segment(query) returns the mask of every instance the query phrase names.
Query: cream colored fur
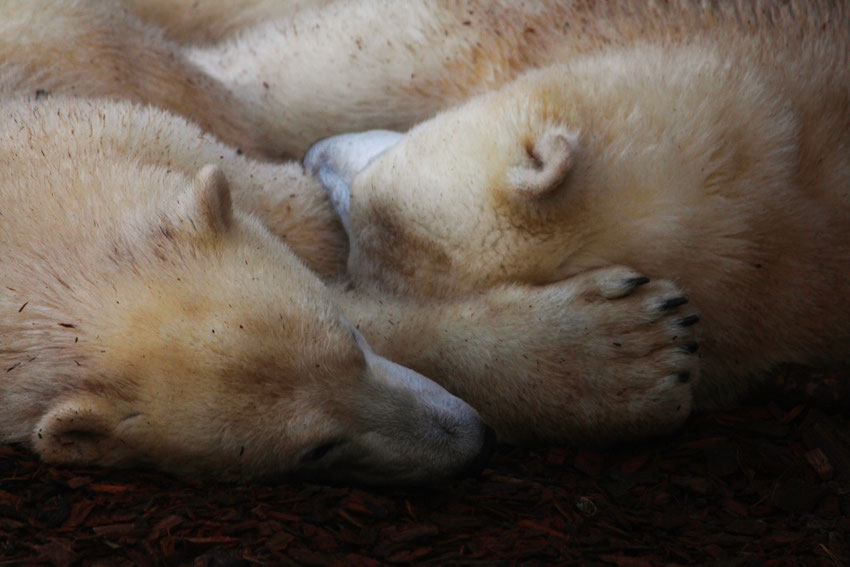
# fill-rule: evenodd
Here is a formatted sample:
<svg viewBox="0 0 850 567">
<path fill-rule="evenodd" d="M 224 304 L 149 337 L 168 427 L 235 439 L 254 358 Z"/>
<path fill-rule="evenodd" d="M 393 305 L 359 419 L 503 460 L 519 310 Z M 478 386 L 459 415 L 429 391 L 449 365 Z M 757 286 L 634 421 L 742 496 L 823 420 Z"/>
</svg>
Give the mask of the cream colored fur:
<svg viewBox="0 0 850 567">
<path fill-rule="evenodd" d="M 638 287 L 630 270 L 614 269 L 531 291 L 506 287 L 451 301 L 378 299 L 336 290 L 332 299 L 341 302 L 350 319 L 376 341 L 380 352 L 430 375 L 482 404 L 503 439 L 526 442 L 609 440 L 635 437 L 674 427 L 689 414 L 697 371 L 694 359 L 685 352 L 693 334 L 676 326 L 676 313 L 658 310 L 660 303 L 681 293 L 666 281 Z M 54 2 L 16 3 L 2 31 L 1 90 L 10 116 L 33 131 L 40 125 L 47 129 L 29 145 L 45 143 L 67 171 L 105 183 L 93 166 L 101 161 L 126 163 L 127 171 L 109 173 L 123 208 L 144 211 L 164 193 L 140 183 L 139 167 L 185 182 L 206 163 L 216 163 L 228 178 L 234 207 L 257 215 L 316 272 L 330 278 L 338 273 L 345 247 L 325 195 L 297 164 L 275 165 L 253 162 L 173 116 L 124 104 L 64 100 L 64 95 L 103 96 L 146 102 L 196 118 L 203 127 L 233 142 L 203 115 L 241 116 L 225 95 L 214 103 L 170 98 L 170 87 L 187 77 L 204 93 L 219 98 L 217 81 L 195 82 L 195 69 L 181 60 L 179 49 L 114 5 L 79 1 L 60 5 Z M 255 476 L 290 464 L 268 463 L 262 439 L 251 470 L 234 472 L 233 456 L 205 426 L 189 428 L 172 441 L 161 438 L 173 408 L 196 418 L 195 390 L 217 377 L 187 368 L 212 346 L 192 342 L 192 326 L 227 300 L 213 293 L 205 310 L 185 309 L 183 300 L 167 299 L 182 292 L 168 288 L 168 275 L 138 269 L 133 256 L 113 251 L 115 272 L 129 271 L 129 291 L 138 296 L 129 311 L 153 312 L 162 325 L 131 325 L 108 314 L 98 320 L 103 290 L 78 273 L 80 263 L 68 265 L 51 238 L 39 237 L 43 225 L 62 221 L 66 214 L 87 216 L 61 199 L 57 208 L 30 207 L 18 220 L 37 233 L 4 227 L 21 248 L 3 264 L 17 269 L 35 260 L 20 250 L 41 246 L 35 273 L 18 274 L 20 284 L 6 287 L 8 311 L 13 317 L 2 331 L 11 346 L 2 352 L 11 370 L 2 398 L 25 413 L 11 412 L 1 431 L 5 440 L 26 439 L 37 421 L 49 425 L 77 411 L 84 424 L 63 437 L 63 432 L 32 444 L 46 459 L 119 465 L 139 461 L 161 465 L 164 458 L 174 458 L 173 470 L 192 471 L 183 451 L 200 436 L 206 452 L 196 467 L 229 475 Z M 74 318 L 83 314 L 122 339 L 120 364 L 141 368 L 142 383 L 78 369 L 82 356 L 99 358 L 86 344 L 64 344 L 66 326 L 29 319 L 39 308 L 18 289 L 49 278 L 84 278 L 67 304 L 51 298 L 51 317 Z M 129 452 L 119 451 L 115 442 L 116 412 L 155 414 L 156 434 L 144 428 L 131 440 Z M 38 169 L 52 158 L 30 150 L 31 163 L 19 182 L 31 190 L 47 182 L 62 184 Z M 310 351 L 281 350 L 258 338 L 251 348 L 288 364 L 303 365 Z M 75 232 L 67 234 L 61 245 L 94 271 L 103 268 Z M 237 277 L 228 285 L 224 272 L 210 282 L 214 290 L 232 285 L 242 295 L 254 285 Z M 243 364 L 251 376 L 254 359 L 241 353 L 251 340 L 233 346 L 231 365 Z M 633 338 L 613 362 L 600 357 L 621 335 Z M 295 297 L 300 297 L 303 279 L 288 277 L 290 258 L 280 276 Z M 318 417 L 306 433 L 313 440 L 326 434 L 329 426 Z M 350 417 L 382 411 L 380 405 L 354 403 Z M 192 376 L 192 387 L 185 391 L 165 377 L 181 376 L 186 371 Z M 127 247 L 145 249 L 145 234 L 123 235 Z M 37 326 L 38 332 L 22 344 L 18 321 Z M 80 381 L 106 393 L 103 399 L 77 393 Z M 20 131 L 9 142 L 7 157 L 20 154 Z M 248 420 L 241 434 L 262 436 L 261 426 Z M 153 278 L 157 293 L 136 294 L 135 289 Z M 613 398 L 601 384 L 629 383 Z M 490 333 L 480 333 L 481 317 L 500 325 Z M 206 395 L 211 412 L 217 412 L 218 393 Z M 9 99 L 21 94 L 36 100 L 29 106 Z M 200 257 L 196 271 L 217 270 Z M 99 212 L 109 219 L 118 213 L 113 206 Z M 258 296 L 257 312 L 272 312 Z M 221 423 L 229 424 L 234 414 L 222 411 Z M 36 349 L 52 353 L 30 361 Z M 340 466 L 340 475 L 357 476 L 356 472 Z M 104 234 L 124 227 L 116 220 Z M 177 443 L 160 454 L 154 447 Z M 155 378 L 155 398 L 146 393 Z M 592 322 L 603 313 L 604 326 Z M 420 477 L 440 475 L 424 469 Z M 103 245 L 99 234 L 90 245 Z M 162 326 L 176 327 L 163 335 Z M 66 445 L 78 452 L 61 452 Z"/>
<path fill-rule="evenodd" d="M 231 155 L 219 160 L 220 145 L 185 121 L 158 110 L 102 100 L 51 99 L 37 102 L 5 100 L 0 107 L 0 379 L 0 442 L 23 442 L 48 461 L 122 466 L 145 464 L 176 472 L 248 479 L 289 472 L 363 482 L 417 482 L 455 475 L 478 461 L 488 439 L 475 410 L 420 375 L 376 355 L 336 306 L 332 292 L 256 219 L 232 208 L 254 172 L 273 180 L 259 165 Z M 209 158 L 217 164 L 195 170 L 195 162 Z M 236 181 L 232 194 L 224 171 Z"/>
<path fill-rule="evenodd" d="M 143 20 L 149 22 L 163 29 L 168 37 L 185 44 L 211 44 L 222 40 L 258 23 L 290 17 L 298 11 L 307 8 L 318 8 L 334 0 L 125 0 L 121 1 L 130 8 Z"/>
<path fill-rule="evenodd" d="M 693 310 L 665 307 L 665 303 L 681 297 L 682 293 L 671 281 L 657 280 L 646 284 L 634 270 L 610 266 L 545 286 L 499 285 L 482 292 L 429 300 L 393 298 L 385 293 L 362 294 L 362 290 L 337 296 L 349 318 L 366 335 L 377 352 L 429 376 L 456 395 L 472 404 L 503 441 L 522 444 L 562 443 L 581 444 L 620 442 L 669 432 L 680 426 L 693 410 L 694 387 L 699 381 L 699 363 L 694 353 L 695 327 L 680 324 L 686 317 L 693 317 Z"/>
<path fill-rule="evenodd" d="M 246 159 L 237 154 L 264 155 L 268 146 L 226 89 L 183 58 L 180 48 L 164 39 L 158 29 L 145 25 L 116 2 L 96 0 L 54 0 L 8 1 L 0 25 L 0 97 L 26 96 L 38 100 L 55 96 L 106 97 L 150 104 L 184 116 L 231 145 L 225 145 L 200 136 L 198 129 L 187 129 L 178 136 L 180 148 L 164 148 L 158 137 L 161 131 L 131 117 L 114 126 L 127 129 L 127 135 L 103 141 L 111 148 L 149 163 L 165 163 L 189 176 L 206 162 L 222 165 L 233 185 L 235 206 L 256 215 L 303 259 L 309 268 L 326 278 L 338 277 L 343 272 L 346 249 L 345 237 L 328 202 L 316 182 L 296 163 L 274 165 Z"/>
<path fill-rule="evenodd" d="M 660 303 L 681 293 L 669 282 L 642 283 L 631 270 L 612 268 L 534 290 L 505 286 L 453 301 L 423 303 L 328 289 L 253 217 L 232 209 L 259 165 L 237 156 L 215 157 L 224 148 L 181 118 L 128 103 L 53 97 L 45 101 L 5 100 L 0 109 L 0 238 L 4 244 L 0 288 L 0 442 L 23 442 L 49 462 L 120 466 L 147 465 L 183 474 L 249 479 L 285 473 L 374 483 L 430 481 L 459 473 L 479 462 L 490 441 L 476 411 L 429 380 L 378 355 L 342 315 L 362 330 L 381 353 L 438 376 L 444 384 L 475 399 L 499 385 L 484 410 L 505 439 L 527 442 L 609 440 L 644 435 L 676 426 L 689 414 L 697 367 L 685 348 L 693 338 Z M 616 362 L 597 363 L 616 348 Z M 209 157 L 219 165 L 194 168 Z"/>
<path fill-rule="evenodd" d="M 682 422 L 692 406 L 691 388 L 697 377 L 695 362 L 685 347 L 693 338 L 691 331 L 677 326 L 676 310 L 659 315 L 655 307 L 678 292 L 666 282 L 639 291 L 628 299 L 587 307 L 583 298 L 599 296 L 595 277 L 521 294 L 515 290 L 496 290 L 487 296 L 456 305 L 418 304 L 413 300 L 389 307 L 390 299 L 367 303 L 369 309 L 355 309 L 350 318 L 362 322 L 370 341 L 379 340 L 379 351 L 428 375 L 475 403 L 503 438 L 515 441 L 580 441 L 622 439 L 668 430 Z M 311 142 L 324 135 L 362 127 L 406 127 L 441 108 L 511 79 L 524 69 L 547 58 L 547 50 L 556 40 L 549 24 L 554 9 L 567 19 L 573 14 L 551 2 L 519 8 L 512 2 L 394 2 L 380 1 L 338 1 L 316 10 L 304 9 L 290 17 L 258 25 L 223 43 L 189 51 L 188 58 L 231 90 L 255 122 L 266 121 L 279 133 L 275 153 L 300 156 Z M 504 306 L 503 331 L 487 336 L 480 331 L 479 313 L 492 313 L 492 304 Z M 604 356 L 621 332 L 636 339 L 612 361 Z M 441 311 L 442 340 L 422 341 L 418 337 L 431 335 L 429 316 Z M 367 316 L 383 305 L 393 317 Z M 598 324 L 580 314 L 590 310 L 600 317 Z M 622 270 L 608 274 L 612 281 L 621 281 Z M 571 44 L 573 49 L 588 45 L 586 39 Z M 405 251 L 415 257 L 415 246 Z M 572 34 L 559 34 L 560 41 Z M 538 325 L 543 318 L 551 325 Z"/>
<path fill-rule="evenodd" d="M 6 0 L 3 5 L 0 27 L 0 93 L 20 93 L 39 98 L 54 95 L 71 95 L 81 97 L 106 97 L 153 105 L 187 117 L 223 141 L 249 154 L 268 156 L 274 145 L 273 131 L 262 128 L 267 123 L 261 119 L 255 123 L 229 90 L 188 61 L 181 47 L 165 38 L 162 30 L 143 22 L 117 0 Z"/>
<path fill-rule="evenodd" d="M 504 81 L 502 71 L 486 62 L 487 69 L 477 70 L 469 58 L 469 46 L 482 36 L 479 29 L 462 24 L 469 17 L 462 3 L 441 1 L 339 0 L 316 10 L 305 9 L 285 18 L 257 25 L 220 44 L 189 50 L 188 58 L 211 76 L 228 86 L 252 120 L 275 124 L 277 134 L 275 153 L 300 157 L 312 143 L 324 136 L 366 128 L 387 128 L 404 129 L 451 103 L 462 100 L 471 90 L 469 82 L 488 83 Z M 492 47 L 495 55 L 502 50 L 492 41 L 482 48 Z"/>
<path fill-rule="evenodd" d="M 708 32 L 754 33 L 762 23 L 780 28 L 788 23 L 815 28 L 824 10 L 834 5 L 837 15 L 829 26 L 846 17 L 843 3 L 820 0 L 780 3 L 768 0 L 714 2 L 622 0 L 599 2 L 552 0 L 517 2 L 513 0 L 337 0 L 315 9 L 302 9 L 287 17 L 257 24 L 220 43 L 189 50 L 188 58 L 231 90 L 255 123 L 273 125 L 277 155 L 301 156 L 316 139 L 339 133 L 375 128 L 404 130 L 444 109 L 509 82 L 527 70 L 555 63 L 604 48 L 633 45 L 637 41 L 677 40 Z"/>
<path fill-rule="evenodd" d="M 563 62 L 532 72 L 418 126 L 353 178 L 347 215 L 352 238 L 349 267 L 356 281 L 406 294 L 443 297 L 508 283 L 549 284 L 597 267 L 624 264 L 650 276 L 670 278 L 680 285 L 702 316 L 702 378 L 696 391 L 696 406 L 710 409 L 739 400 L 773 367 L 784 362 L 827 364 L 847 362 L 850 351 L 850 86 L 850 20 L 844 3 L 728 3 L 720 10 L 671 1 L 660 8 L 624 10 L 625 3 L 604 4 L 593 20 L 561 19 L 562 10 L 551 7 L 548 25 L 534 33 L 554 42 L 542 54 L 534 47 L 532 59 L 562 58 Z M 317 171 L 347 159 L 335 154 L 333 138 L 307 159 Z M 588 54 L 579 55 L 574 48 L 586 35 Z M 475 406 L 484 407 L 485 400 L 467 397 Z M 553 26 L 565 26 L 563 35 L 555 34 Z M 459 84 L 472 79 L 461 72 Z"/>
</svg>

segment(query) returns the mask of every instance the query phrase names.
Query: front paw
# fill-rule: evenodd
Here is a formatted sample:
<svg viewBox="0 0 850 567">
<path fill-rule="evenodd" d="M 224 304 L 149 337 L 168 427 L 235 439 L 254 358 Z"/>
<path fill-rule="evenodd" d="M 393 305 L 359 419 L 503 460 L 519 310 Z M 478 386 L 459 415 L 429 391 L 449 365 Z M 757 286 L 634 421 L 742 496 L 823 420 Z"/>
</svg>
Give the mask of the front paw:
<svg viewBox="0 0 850 567">
<path fill-rule="evenodd" d="M 699 377 L 698 343 L 696 333 L 699 317 L 690 305 L 686 295 L 672 281 L 659 279 L 652 280 L 627 268 L 611 267 L 582 274 L 561 283 L 572 300 L 565 306 L 564 319 L 576 317 L 582 328 L 576 347 L 581 355 L 576 357 L 583 366 L 583 409 L 596 412 L 597 430 L 592 435 L 601 439 L 619 440 L 671 431 L 688 417 L 692 409 L 694 386 Z M 568 322 L 562 330 L 565 342 L 576 329 Z"/>
<path fill-rule="evenodd" d="M 619 441 L 669 432 L 686 420 L 692 410 L 694 386 L 699 377 L 698 345 L 695 324 L 699 319 L 682 291 L 670 280 L 652 280 L 627 268 L 615 267 L 591 271 L 557 283 L 539 287 L 516 286 L 500 289 L 488 322 L 501 338 L 493 350 L 499 353 L 496 367 L 501 375 L 494 377 L 491 389 L 484 399 L 490 403 L 502 385 L 511 385 L 492 409 L 484 405 L 485 416 L 506 440 L 518 442 L 585 443 Z"/>
</svg>

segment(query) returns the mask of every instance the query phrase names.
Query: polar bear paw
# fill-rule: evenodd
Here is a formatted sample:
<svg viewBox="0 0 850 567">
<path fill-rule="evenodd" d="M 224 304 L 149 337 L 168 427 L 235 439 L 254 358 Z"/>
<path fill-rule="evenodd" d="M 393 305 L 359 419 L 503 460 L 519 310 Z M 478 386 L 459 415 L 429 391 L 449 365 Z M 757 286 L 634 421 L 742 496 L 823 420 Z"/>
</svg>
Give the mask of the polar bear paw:
<svg viewBox="0 0 850 567">
<path fill-rule="evenodd" d="M 610 267 L 587 272 L 544 286 L 510 286 L 488 296 L 491 309 L 485 312 L 487 325 L 499 339 L 490 350 L 499 358 L 488 367 L 499 369 L 500 377 L 491 379 L 485 392 L 470 398 L 504 439 L 512 442 L 589 443 L 620 441 L 670 432 L 685 421 L 692 411 L 695 384 L 699 378 L 698 317 L 684 294 L 672 281 L 648 278 L 628 268 Z"/>
<path fill-rule="evenodd" d="M 576 340 L 573 362 L 576 366 L 569 375 L 576 381 L 576 411 L 592 416 L 596 431 L 587 432 L 593 437 L 620 439 L 645 436 L 670 431 L 686 419 L 692 410 L 694 385 L 699 378 L 699 363 L 697 333 L 699 317 L 689 304 L 686 296 L 672 281 L 648 278 L 628 268 L 610 267 L 582 274 L 562 282 L 570 298 L 560 331 L 565 343 L 572 335 Z"/>
</svg>

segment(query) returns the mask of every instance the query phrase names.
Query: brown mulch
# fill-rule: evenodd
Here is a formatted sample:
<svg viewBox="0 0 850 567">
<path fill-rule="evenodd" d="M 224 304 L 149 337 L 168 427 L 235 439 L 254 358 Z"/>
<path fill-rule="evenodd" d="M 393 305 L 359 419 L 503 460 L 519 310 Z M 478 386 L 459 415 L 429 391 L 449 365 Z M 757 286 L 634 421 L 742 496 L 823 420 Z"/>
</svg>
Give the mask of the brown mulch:
<svg viewBox="0 0 850 567">
<path fill-rule="evenodd" d="M 47 467 L 19 446 L 0 446 L 0 565 L 182 565 L 232 567 L 258 565 L 566 565 L 632 567 L 663 565 L 769 566 L 800 565 L 850 565 L 850 382 L 846 375 L 788 372 L 777 378 L 768 396 L 729 412 L 695 417 L 676 436 L 642 444 L 603 450 L 569 449 L 526 450 L 502 448 L 480 477 L 426 489 L 367 489 L 299 483 L 234 486 L 180 479 L 151 472 Z"/>
</svg>

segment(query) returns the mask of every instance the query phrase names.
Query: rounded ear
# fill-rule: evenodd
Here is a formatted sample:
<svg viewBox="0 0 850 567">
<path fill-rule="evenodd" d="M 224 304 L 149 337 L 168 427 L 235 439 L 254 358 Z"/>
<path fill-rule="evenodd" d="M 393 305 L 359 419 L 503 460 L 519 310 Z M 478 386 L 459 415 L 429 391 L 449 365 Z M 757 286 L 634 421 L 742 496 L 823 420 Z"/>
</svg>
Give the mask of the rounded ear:
<svg viewBox="0 0 850 567">
<path fill-rule="evenodd" d="M 32 444 L 35 451 L 44 461 L 56 463 L 100 464 L 114 463 L 121 460 L 116 452 L 123 453 L 127 450 L 113 435 L 116 422 L 114 408 L 104 399 L 91 395 L 78 395 L 59 404 L 42 417 L 33 433 Z"/>
<path fill-rule="evenodd" d="M 574 148 L 577 143 L 577 136 L 561 126 L 547 125 L 541 133 L 531 134 L 535 137 L 526 142 L 527 159 L 522 163 L 509 169 L 506 176 L 511 191 L 528 198 L 541 198 L 550 194 L 561 185 L 574 165 Z"/>
<path fill-rule="evenodd" d="M 199 218 L 216 231 L 225 230 L 230 226 L 232 219 L 232 204 L 229 184 L 223 172 L 218 166 L 209 164 L 202 167 L 195 176 L 193 184 L 189 191 L 189 213 L 192 218 Z"/>
</svg>

